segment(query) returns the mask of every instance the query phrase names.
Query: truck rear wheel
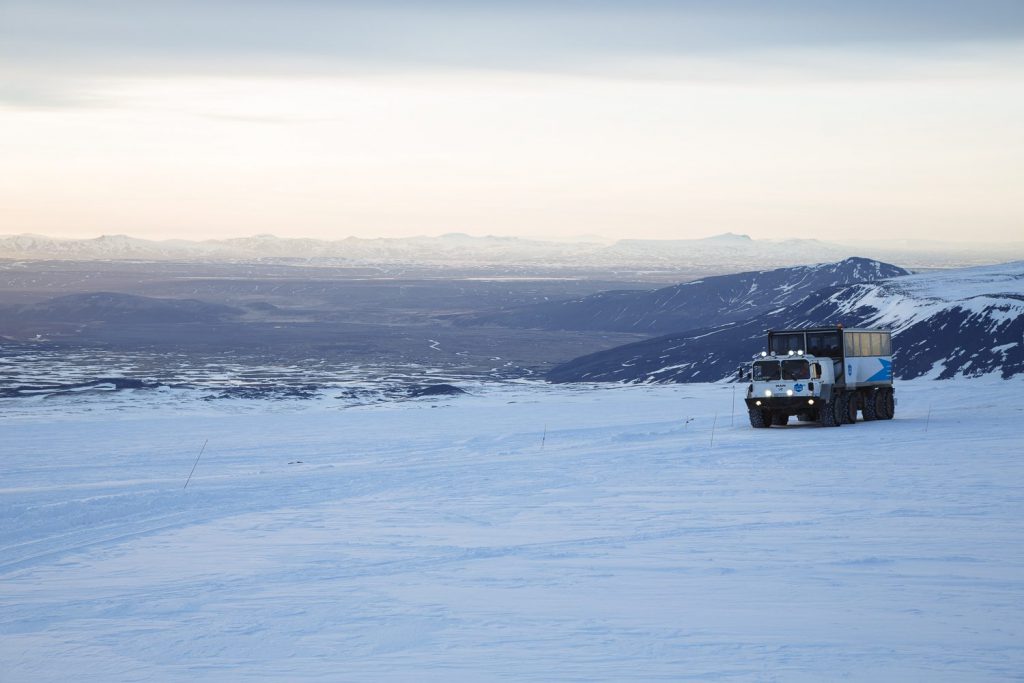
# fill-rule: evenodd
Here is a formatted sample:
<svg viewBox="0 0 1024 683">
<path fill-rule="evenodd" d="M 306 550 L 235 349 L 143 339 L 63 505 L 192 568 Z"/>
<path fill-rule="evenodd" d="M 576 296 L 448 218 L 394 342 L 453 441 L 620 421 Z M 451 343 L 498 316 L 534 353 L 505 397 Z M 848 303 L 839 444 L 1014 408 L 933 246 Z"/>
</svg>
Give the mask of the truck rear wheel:
<svg viewBox="0 0 1024 683">
<path fill-rule="evenodd" d="M 848 392 L 843 394 L 842 409 L 843 424 L 855 424 L 857 420 L 857 394 L 853 392 Z"/>
<path fill-rule="evenodd" d="M 750 423 L 753 428 L 767 428 L 771 426 L 772 422 L 772 416 L 770 411 L 754 408 L 748 410 Z"/>
<path fill-rule="evenodd" d="M 894 416 L 895 409 L 894 392 L 892 388 L 886 388 L 881 391 L 880 406 L 881 406 L 880 417 L 887 420 L 892 419 Z"/>
<path fill-rule="evenodd" d="M 863 406 L 861 410 L 864 421 L 872 421 L 878 419 L 877 405 L 878 397 L 880 392 L 872 390 L 861 394 L 861 398 L 863 402 Z"/>
</svg>

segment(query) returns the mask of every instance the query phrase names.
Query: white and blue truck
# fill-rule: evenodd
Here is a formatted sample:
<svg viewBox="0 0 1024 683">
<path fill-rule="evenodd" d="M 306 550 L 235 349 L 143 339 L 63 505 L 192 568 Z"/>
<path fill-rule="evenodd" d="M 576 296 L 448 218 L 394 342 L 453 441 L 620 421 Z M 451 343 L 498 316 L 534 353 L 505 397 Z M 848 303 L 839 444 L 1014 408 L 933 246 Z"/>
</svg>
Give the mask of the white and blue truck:
<svg viewBox="0 0 1024 683">
<path fill-rule="evenodd" d="M 739 367 L 739 380 L 749 380 L 745 399 L 751 426 L 757 428 L 786 425 L 791 417 L 829 427 L 856 423 L 858 410 L 864 421 L 893 419 L 896 404 L 893 383 L 891 331 L 882 329 L 848 328 L 839 326 L 776 330 L 768 330 L 767 350 L 760 352 L 749 365 Z"/>
</svg>

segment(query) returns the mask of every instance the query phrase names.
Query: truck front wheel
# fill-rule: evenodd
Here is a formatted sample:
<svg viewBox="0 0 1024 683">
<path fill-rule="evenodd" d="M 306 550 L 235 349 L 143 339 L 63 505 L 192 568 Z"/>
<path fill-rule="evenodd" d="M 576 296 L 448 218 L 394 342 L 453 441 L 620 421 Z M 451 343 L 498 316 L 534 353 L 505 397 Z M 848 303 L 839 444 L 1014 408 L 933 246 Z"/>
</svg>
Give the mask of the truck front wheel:
<svg viewBox="0 0 1024 683">
<path fill-rule="evenodd" d="M 753 428 L 767 428 L 771 426 L 772 422 L 772 416 L 770 411 L 756 408 L 752 408 L 748 410 L 750 423 Z"/>
<path fill-rule="evenodd" d="M 819 409 L 819 422 L 824 427 L 836 427 L 841 426 L 842 422 L 841 413 L 839 409 L 843 402 L 840 396 L 835 396 L 829 401 L 821 405 Z"/>
</svg>

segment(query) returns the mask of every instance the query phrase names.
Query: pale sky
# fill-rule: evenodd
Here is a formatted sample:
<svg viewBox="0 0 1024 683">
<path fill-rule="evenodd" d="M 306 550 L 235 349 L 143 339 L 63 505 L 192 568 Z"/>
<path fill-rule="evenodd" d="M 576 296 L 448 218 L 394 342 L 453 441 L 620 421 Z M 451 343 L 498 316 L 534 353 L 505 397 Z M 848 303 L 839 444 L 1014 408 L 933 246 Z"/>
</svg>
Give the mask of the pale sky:
<svg viewBox="0 0 1024 683">
<path fill-rule="evenodd" d="M 328 239 L 456 233 L 557 237 L 580 235 L 683 239 L 731 231 L 759 238 L 1021 240 L 1024 230 L 1024 2 L 1008 1 L 675 1 L 332 2 L 327 0 L 182 0 L 175 2 L 0 0 L 0 234 L 31 232 L 71 238 L 123 233 L 151 239 L 232 237 L 260 233 Z"/>
</svg>

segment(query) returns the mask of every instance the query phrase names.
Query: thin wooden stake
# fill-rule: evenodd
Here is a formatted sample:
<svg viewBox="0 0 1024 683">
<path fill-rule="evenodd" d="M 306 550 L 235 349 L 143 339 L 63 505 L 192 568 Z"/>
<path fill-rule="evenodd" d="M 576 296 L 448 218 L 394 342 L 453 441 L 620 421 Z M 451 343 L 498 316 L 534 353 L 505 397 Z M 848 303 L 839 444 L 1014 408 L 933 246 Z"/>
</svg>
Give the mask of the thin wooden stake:
<svg viewBox="0 0 1024 683">
<path fill-rule="evenodd" d="M 183 490 L 186 488 L 192 476 L 205 449 L 208 442 L 206 438 L 192 469 L 184 486 L 183 485 Z"/>
<path fill-rule="evenodd" d="M 541 450 L 542 449 L 543 451 L 546 440 L 547 424 L 546 425 L 545 423 L 542 438 Z"/>
<path fill-rule="evenodd" d="M 732 405 L 730 423 L 730 427 L 734 427 L 735 405 L 735 401 L 736 387 L 737 386 L 733 385 L 732 390 Z"/>
<path fill-rule="evenodd" d="M 717 414 L 716 412 L 714 419 L 712 428 L 710 446 L 713 447 L 714 438 L 716 423 L 717 425 Z"/>
<path fill-rule="evenodd" d="M 930 421 L 931 405 L 929 405 L 928 413 L 927 414 L 926 421 L 925 432 L 927 432 Z"/>
</svg>

